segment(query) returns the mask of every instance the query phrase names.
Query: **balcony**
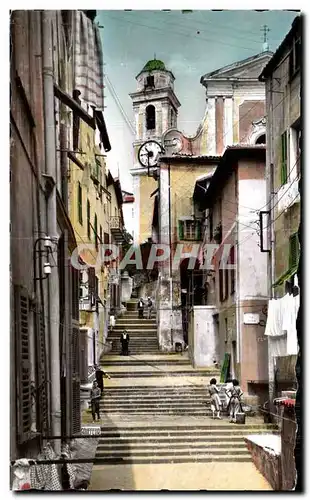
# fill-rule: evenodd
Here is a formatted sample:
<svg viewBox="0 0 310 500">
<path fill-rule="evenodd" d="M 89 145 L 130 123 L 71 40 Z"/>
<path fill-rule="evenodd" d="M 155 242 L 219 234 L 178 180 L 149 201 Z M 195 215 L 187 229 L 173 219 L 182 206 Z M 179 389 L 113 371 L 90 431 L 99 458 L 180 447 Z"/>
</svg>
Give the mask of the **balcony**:
<svg viewBox="0 0 310 500">
<path fill-rule="evenodd" d="M 122 243 L 124 240 L 124 232 L 122 222 L 120 217 L 118 216 L 111 216 L 110 219 L 110 229 L 113 237 L 116 243 Z"/>
</svg>

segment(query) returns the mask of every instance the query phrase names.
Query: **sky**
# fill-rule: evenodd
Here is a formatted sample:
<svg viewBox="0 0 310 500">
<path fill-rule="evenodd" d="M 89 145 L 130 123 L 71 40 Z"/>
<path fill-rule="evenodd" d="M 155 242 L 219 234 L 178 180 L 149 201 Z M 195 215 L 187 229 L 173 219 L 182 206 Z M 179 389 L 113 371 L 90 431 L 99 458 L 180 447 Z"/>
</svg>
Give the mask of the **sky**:
<svg viewBox="0 0 310 500">
<path fill-rule="evenodd" d="M 127 191 L 132 191 L 131 175 L 129 171 L 132 165 L 132 144 L 134 137 L 129 122 L 134 126 L 132 103 L 129 93 L 136 91 L 135 78 L 148 60 L 155 58 L 162 60 L 175 76 L 175 92 L 181 104 L 178 115 L 178 129 L 189 135 L 194 135 L 204 115 L 205 109 L 205 90 L 200 83 L 201 75 L 262 52 L 263 46 L 263 24 L 269 27 L 268 38 L 270 50 L 274 52 L 290 29 L 293 20 L 299 12 L 275 10 L 261 12 L 245 10 L 216 12 L 208 10 L 202 10 L 185 13 L 176 10 L 168 12 L 157 10 L 138 11 L 97 11 L 96 21 L 99 22 L 102 39 L 105 76 L 105 118 L 112 148 L 107 159 L 112 175 L 117 176 L 119 171 L 122 188 Z"/>
</svg>

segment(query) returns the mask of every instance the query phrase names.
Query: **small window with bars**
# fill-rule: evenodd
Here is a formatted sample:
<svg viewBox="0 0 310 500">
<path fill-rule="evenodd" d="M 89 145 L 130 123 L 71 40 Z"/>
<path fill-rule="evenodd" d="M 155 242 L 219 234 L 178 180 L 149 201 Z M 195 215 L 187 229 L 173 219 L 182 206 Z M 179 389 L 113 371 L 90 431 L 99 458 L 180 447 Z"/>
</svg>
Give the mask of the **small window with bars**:
<svg viewBox="0 0 310 500">
<path fill-rule="evenodd" d="M 179 223 L 179 239 L 182 240 L 200 240 L 201 238 L 201 221 L 199 220 L 195 220 L 190 219 L 186 220 L 180 220 Z"/>
</svg>

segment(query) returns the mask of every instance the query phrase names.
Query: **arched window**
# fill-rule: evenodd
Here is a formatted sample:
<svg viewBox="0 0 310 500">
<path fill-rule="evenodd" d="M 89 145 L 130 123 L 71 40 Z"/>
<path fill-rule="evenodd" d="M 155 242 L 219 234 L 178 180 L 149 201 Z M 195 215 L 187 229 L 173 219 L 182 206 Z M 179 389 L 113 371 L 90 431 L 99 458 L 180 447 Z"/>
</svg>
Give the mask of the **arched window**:
<svg viewBox="0 0 310 500">
<path fill-rule="evenodd" d="M 156 127 L 155 111 L 155 107 L 152 105 L 150 105 L 146 107 L 146 129 L 149 130 L 154 130 Z"/>
<path fill-rule="evenodd" d="M 261 135 L 256 139 L 255 143 L 258 144 L 266 144 L 266 135 L 264 134 L 262 135 Z"/>
</svg>

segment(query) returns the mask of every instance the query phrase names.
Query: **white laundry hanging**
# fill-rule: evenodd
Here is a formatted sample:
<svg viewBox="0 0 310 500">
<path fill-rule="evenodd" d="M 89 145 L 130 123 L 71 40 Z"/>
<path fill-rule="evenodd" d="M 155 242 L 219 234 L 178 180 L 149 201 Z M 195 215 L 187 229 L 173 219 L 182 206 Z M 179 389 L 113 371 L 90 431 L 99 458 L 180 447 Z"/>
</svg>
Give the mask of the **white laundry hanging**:
<svg viewBox="0 0 310 500">
<path fill-rule="evenodd" d="M 295 296 L 288 294 L 282 299 L 285 307 L 283 318 L 283 329 L 287 334 L 287 355 L 296 355 L 298 351 L 297 331 L 296 326 L 296 322 L 299 306 L 299 295 Z"/>
<path fill-rule="evenodd" d="M 276 299 L 270 299 L 268 305 L 268 309 L 267 320 L 265 330 L 265 335 L 274 337 L 275 336 L 279 336 L 283 335 L 282 324 L 282 319 L 283 311 L 281 301 Z"/>
</svg>

